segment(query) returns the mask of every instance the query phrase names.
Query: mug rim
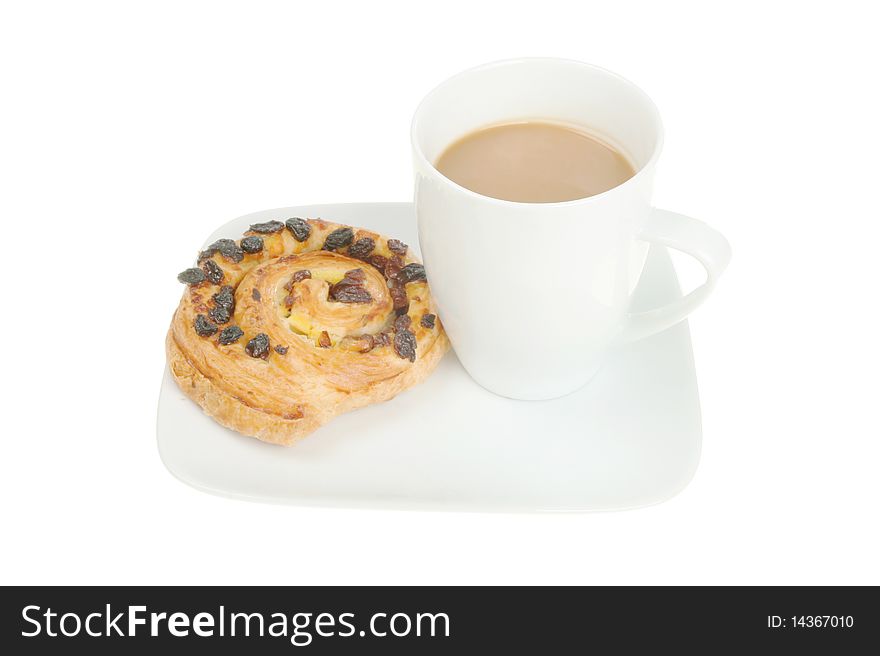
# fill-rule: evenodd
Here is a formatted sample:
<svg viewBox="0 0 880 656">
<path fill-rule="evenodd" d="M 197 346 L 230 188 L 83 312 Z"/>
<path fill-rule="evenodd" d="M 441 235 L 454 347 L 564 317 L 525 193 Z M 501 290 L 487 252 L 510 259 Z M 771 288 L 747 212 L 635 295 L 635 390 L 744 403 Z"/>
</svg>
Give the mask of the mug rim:
<svg viewBox="0 0 880 656">
<path fill-rule="evenodd" d="M 519 207 L 532 206 L 549 208 L 572 206 L 606 198 L 611 194 L 619 193 L 643 178 L 656 162 L 662 150 L 664 142 L 664 129 L 659 110 L 650 96 L 637 85 L 628 79 L 603 67 L 574 59 L 551 57 L 518 57 L 489 62 L 463 70 L 447 78 L 431 89 L 419 103 L 414 113 L 410 129 L 411 145 L 416 156 L 423 165 L 456 190 L 474 198 L 502 205 Z M 436 167 L 425 155 L 418 141 L 417 132 L 421 126 L 420 119 L 426 105 L 443 87 L 463 77 L 488 69 L 525 63 L 538 62 L 572 65 L 590 70 L 617 79 L 633 89 L 644 100 L 652 115 L 657 135 L 656 141 L 650 157 L 632 176 L 622 183 L 602 192 L 587 197 L 564 201 L 544 202 L 530 202 L 506 200 L 480 194 L 457 183 L 440 172 Z"/>
</svg>

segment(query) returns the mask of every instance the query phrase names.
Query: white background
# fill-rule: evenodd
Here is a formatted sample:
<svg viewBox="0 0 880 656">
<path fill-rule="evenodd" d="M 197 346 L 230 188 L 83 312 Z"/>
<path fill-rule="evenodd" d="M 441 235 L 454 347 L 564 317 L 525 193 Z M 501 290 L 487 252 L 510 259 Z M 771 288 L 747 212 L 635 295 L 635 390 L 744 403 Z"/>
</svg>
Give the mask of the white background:
<svg viewBox="0 0 880 656">
<path fill-rule="evenodd" d="M 430 2 L 5 3 L 0 13 L 0 218 L 3 223 L 3 381 L 0 572 L 1 583 L 302 583 L 878 584 L 880 301 L 878 22 L 866 3 L 492 2 Z M 164 334 L 181 290 L 175 279 L 207 234 L 226 220 L 262 208 L 326 202 L 407 200 L 412 192 L 407 124 L 420 97 L 451 74 L 486 61 L 524 55 L 552 55 L 584 60 L 615 70 L 644 88 L 659 105 L 668 132 L 657 183 L 656 204 L 704 219 L 729 236 L 734 261 L 711 300 L 690 320 L 704 413 L 704 455 L 695 480 L 674 500 L 640 511 L 587 515 L 493 515 L 303 509 L 248 504 L 205 495 L 175 481 L 158 460 L 154 433 Z"/>
</svg>

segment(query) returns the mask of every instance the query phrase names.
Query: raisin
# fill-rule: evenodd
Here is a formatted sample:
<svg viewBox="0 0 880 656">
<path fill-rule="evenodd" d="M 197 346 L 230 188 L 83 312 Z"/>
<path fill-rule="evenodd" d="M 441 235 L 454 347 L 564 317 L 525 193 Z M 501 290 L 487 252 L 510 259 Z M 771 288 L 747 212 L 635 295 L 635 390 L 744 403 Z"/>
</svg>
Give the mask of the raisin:
<svg viewBox="0 0 880 656">
<path fill-rule="evenodd" d="M 354 242 L 349 248 L 348 254 L 352 257 L 360 259 L 366 258 L 375 248 L 375 241 L 369 237 L 363 237 Z"/>
<path fill-rule="evenodd" d="M 208 280 L 215 284 L 222 282 L 224 275 L 223 269 L 212 259 L 207 259 L 202 266 Z"/>
<path fill-rule="evenodd" d="M 245 351 L 248 355 L 254 358 L 259 358 L 266 359 L 269 354 L 269 349 L 270 345 L 268 336 L 264 333 L 259 333 L 246 344 Z"/>
<path fill-rule="evenodd" d="M 387 346 L 390 342 L 390 335 L 386 332 L 382 332 L 373 336 L 373 347 L 378 348 L 383 346 Z"/>
<path fill-rule="evenodd" d="M 194 327 L 197 334 L 202 337 L 208 337 L 216 333 L 218 329 L 216 325 L 210 321 L 204 314 L 198 314 L 194 321 Z"/>
<path fill-rule="evenodd" d="M 368 290 L 363 285 L 366 275 L 362 269 L 355 269 L 347 272 L 342 280 L 331 286 L 329 293 L 330 300 L 345 303 L 368 303 L 372 301 L 372 297 Z"/>
<path fill-rule="evenodd" d="M 207 276 L 203 270 L 199 268 L 189 268 L 177 275 L 178 281 L 189 285 L 196 285 L 204 282 Z"/>
<path fill-rule="evenodd" d="M 244 334 L 243 330 L 236 326 L 231 326 L 222 330 L 219 335 L 218 340 L 221 345 L 228 345 L 237 342 Z"/>
<path fill-rule="evenodd" d="M 262 300 L 261 299 L 261 295 L 258 289 L 254 288 L 252 290 L 252 296 L 253 300 L 258 301 Z"/>
<path fill-rule="evenodd" d="M 276 345 L 274 349 L 278 354 L 282 355 L 286 355 L 289 349 L 290 348 L 286 346 Z"/>
<path fill-rule="evenodd" d="M 416 355 L 415 351 L 417 343 L 414 334 L 408 330 L 403 330 L 395 334 L 393 343 L 394 349 L 398 356 L 404 359 L 409 359 L 411 363 L 416 360 Z"/>
<path fill-rule="evenodd" d="M 396 284 L 389 286 L 389 290 L 393 303 L 393 308 L 396 312 L 398 316 L 404 314 L 409 310 L 409 300 L 405 290 L 400 284 L 395 282 Z"/>
<path fill-rule="evenodd" d="M 402 256 L 405 255 L 408 249 L 408 245 L 399 240 L 395 239 L 388 239 L 387 242 L 387 246 L 390 251 L 394 253 L 398 254 Z"/>
<path fill-rule="evenodd" d="M 216 305 L 224 307 L 232 312 L 235 304 L 234 299 L 234 288 L 228 285 L 221 287 L 220 291 L 212 296 L 212 299 Z"/>
<path fill-rule="evenodd" d="M 264 245 L 263 239 L 258 236 L 248 236 L 241 239 L 240 246 L 244 252 L 252 254 L 262 252 Z"/>
<path fill-rule="evenodd" d="M 343 285 L 341 281 L 330 288 L 329 298 L 333 301 L 343 303 L 369 303 L 373 300 L 371 295 L 367 289 L 359 285 Z"/>
<path fill-rule="evenodd" d="M 287 291 L 292 291 L 293 285 L 303 280 L 311 278 L 311 272 L 306 269 L 295 272 L 288 283 L 285 284 L 284 287 Z"/>
<path fill-rule="evenodd" d="M 371 255 L 365 260 L 370 264 L 384 274 L 385 268 L 388 263 L 388 258 L 380 255 Z"/>
<path fill-rule="evenodd" d="M 397 278 L 398 275 L 402 268 L 401 266 L 392 260 L 388 260 L 385 265 L 383 273 L 385 277 L 389 282 L 390 287 L 390 281 Z"/>
<path fill-rule="evenodd" d="M 224 258 L 236 263 L 241 262 L 244 256 L 244 254 L 240 247 L 231 239 L 219 239 L 213 243 L 204 251 L 199 256 L 199 260 L 213 256 L 216 253 L 220 253 Z"/>
<path fill-rule="evenodd" d="M 335 230 L 328 234 L 323 245 L 323 250 L 333 251 L 345 247 L 352 243 L 353 237 L 353 233 L 352 229 L 348 227 L 344 227 Z"/>
<path fill-rule="evenodd" d="M 412 322 L 411 318 L 405 314 L 396 318 L 393 324 L 393 331 L 398 332 L 403 331 L 408 329 Z"/>
<path fill-rule="evenodd" d="M 435 323 L 436 315 L 427 313 L 422 316 L 420 321 L 420 325 L 428 329 L 432 329 L 435 327 Z"/>
<path fill-rule="evenodd" d="M 250 226 L 249 231 L 265 234 L 269 234 L 281 231 L 285 226 L 285 224 L 279 221 L 273 220 L 267 222 L 257 223 Z"/>
<path fill-rule="evenodd" d="M 212 321 L 213 321 L 217 324 L 222 324 L 227 323 L 231 317 L 231 311 L 226 307 L 219 305 L 209 311 L 209 315 Z"/>
<path fill-rule="evenodd" d="M 329 335 L 326 331 L 322 331 L 318 341 L 318 345 L 322 348 L 329 348 L 331 345 L 331 341 Z"/>
<path fill-rule="evenodd" d="M 293 235 L 295 240 L 299 242 L 304 242 L 309 238 L 311 231 L 311 226 L 303 219 L 294 217 L 287 220 L 286 225 L 287 227 Z"/>
<path fill-rule="evenodd" d="M 426 273 L 423 265 L 415 263 L 411 263 L 403 267 L 396 275 L 397 279 L 402 281 L 405 284 L 411 282 L 426 281 Z"/>
</svg>

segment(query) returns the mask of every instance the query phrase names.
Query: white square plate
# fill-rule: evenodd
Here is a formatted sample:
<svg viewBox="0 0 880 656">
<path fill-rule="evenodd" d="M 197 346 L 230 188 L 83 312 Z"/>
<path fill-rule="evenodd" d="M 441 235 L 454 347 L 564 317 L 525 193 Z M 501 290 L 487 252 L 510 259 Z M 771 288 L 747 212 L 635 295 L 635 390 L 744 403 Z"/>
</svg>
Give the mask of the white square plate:
<svg viewBox="0 0 880 656">
<path fill-rule="evenodd" d="M 290 449 L 266 444 L 221 427 L 180 392 L 166 368 L 160 395 L 157 427 L 159 450 L 166 467 L 180 480 L 206 492 L 255 501 L 322 506 L 492 511 L 589 511 L 633 508 L 665 501 L 686 487 L 699 462 L 701 442 L 700 410 L 688 325 L 683 323 L 660 334 L 611 353 L 601 372 L 584 388 L 559 400 L 537 402 L 515 401 L 495 396 L 472 381 L 451 352 L 427 381 L 391 400 L 338 417 Z M 415 247 L 418 242 L 413 207 L 407 203 L 372 203 L 293 207 L 259 212 L 233 220 L 208 237 L 206 244 L 220 237 L 237 238 L 254 222 L 298 216 L 320 218 L 367 228 L 401 239 Z M 649 309 L 682 295 L 667 252 L 653 249 L 634 296 L 634 310 Z"/>
</svg>

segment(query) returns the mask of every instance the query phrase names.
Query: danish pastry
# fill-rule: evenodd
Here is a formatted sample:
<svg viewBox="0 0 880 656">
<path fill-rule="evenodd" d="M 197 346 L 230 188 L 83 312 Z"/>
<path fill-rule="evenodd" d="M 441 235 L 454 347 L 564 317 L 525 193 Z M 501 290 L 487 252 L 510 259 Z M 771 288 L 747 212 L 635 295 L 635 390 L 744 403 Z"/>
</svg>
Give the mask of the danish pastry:
<svg viewBox="0 0 880 656">
<path fill-rule="evenodd" d="M 413 258 L 406 244 L 366 230 L 316 219 L 292 219 L 253 224 L 241 240 L 219 239 L 198 255 L 198 265 L 177 276 L 187 286 L 167 333 L 166 348 L 170 372 L 180 388 L 208 414 L 224 426 L 271 443 L 291 445 L 337 415 L 390 398 L 427 378 L 450 346 L 435 309 L 423 266 Z"/>
</svg>

